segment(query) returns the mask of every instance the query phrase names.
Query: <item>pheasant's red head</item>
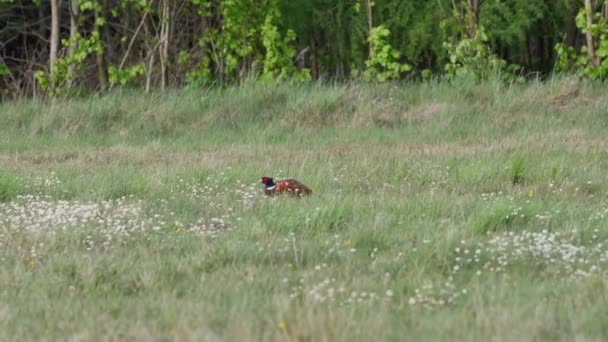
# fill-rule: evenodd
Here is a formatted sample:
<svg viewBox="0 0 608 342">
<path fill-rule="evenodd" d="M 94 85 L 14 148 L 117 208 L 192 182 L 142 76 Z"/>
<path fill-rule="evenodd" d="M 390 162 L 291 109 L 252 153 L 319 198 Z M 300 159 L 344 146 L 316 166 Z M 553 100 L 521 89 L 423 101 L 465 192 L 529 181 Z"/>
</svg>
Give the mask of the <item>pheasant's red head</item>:
<svg viewBox="0 0 608 342">
<path fill-rule="evenodd" d="M 273 178 L 268 177 L 264 176 L 263 178 L 262 176 L 262 180 L 261 184 L 262 183 L 267 186 L 271 186 L 274 185 Z"/>
</svg>

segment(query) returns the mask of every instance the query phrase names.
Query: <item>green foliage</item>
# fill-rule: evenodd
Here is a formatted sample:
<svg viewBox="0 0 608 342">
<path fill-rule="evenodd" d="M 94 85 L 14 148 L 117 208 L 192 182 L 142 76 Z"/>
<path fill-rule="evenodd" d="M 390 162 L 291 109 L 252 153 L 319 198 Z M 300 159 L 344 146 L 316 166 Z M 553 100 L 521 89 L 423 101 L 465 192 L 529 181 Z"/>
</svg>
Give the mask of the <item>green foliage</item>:
<svg viewBox="0 0 608 342">
<path fill-rule="evenodd" d="M 35 77 L 42 90 L 49 93 L 52 97 L 65 93 L 71 85 L 76 76 L 86 67 L 86 61 L 91 54 L 103 54 L 104 50 L 103 42 L 101 38 L 100 29 L 106 23 L 104 18 L 98 17 L 94 24 L 94 29 L 89 37 L 84 37 L 79 33 L 67 40 L 62 40 L 62 45 L 66 47 L 72 47 L 73 51 L 62 57 L 57 60 L 54 66 L 55 71 L 52 75 L 41 70 L 35 72 Z M 97 10 L 98 3 L 95 1 L 85 1 L 80 3 L 81 10 Z"/>
<path fill-rule="evenodd" d="M 443 18 L 444 6 L 449 5 L 444 1 L 383 0 L 374 0 L 373 4 L 374 14 L 374 22 L 384 26 L 391 32 L 387 40 L 393 48 L 401 53 L 402 59 L 418 69 L 427 68 L 437 69 L 435 63 L 429 63 L 428 56 L 432 54 L 437 57 L 436 62 L 440 62 L 446 57 L 442 45 L 443 35 L 438 24 Z"/>
<path fill-rule="evenodd" d="M 599 79 L 603 80 L 608 78 L 608 18 L 604 17 L 601 13 L 594 13 L 594 22 L 591 26 L 591 34 L 594 40 L 596 57 L 599 59 L 599 65 L 595 65 L 588 55 L 588 46 L 582 46 L 578 52 L 574 48 L 563 43 L 558 43 L 555 47 L 558 57 L 556 63 L 556 70 L 559 71 L 573 72 L 580 76 L 592 79 Z M 576 17 L 576 25 L 585 35 L 589 32 L 587 25 L 587 15 L 586 11 L 583 7 L 578 13 Z"/>
<path fill-rule="evenodd" d="M 108 71 L 109 81 L 111 85 L 119 85 L 123 86 L 129 83 L 139 76 L 144 74 L 145 70 L 143 63 L 138 64 L 125 69 L 120 69 L 114 66 L 109 66 Z"/>
<path fill-rule="evenodd" d="M 421 71 L 421 76 L 423 80 L 427 80 L 427 81 L 431 79 L 432 75 L 432 71 L 428 69 L 425 69 Z"/>
<path fill-rule="evenodd" d="M 188 71 L 186 75 L 187 82 L 189 86 L 197 88 L 212 83 L 213 79 L 213 75 L 211 71 L 210 64 L 211 60 L 208 56 L 204 56 L 197 64 L 196 69 Z"/>
<path fill-rule="evenodd" d="M 186 78 L 190 86 L 199 86 L 217 81 L 221 84 L 232 81 L 249 73 L 254 66 L 262 61 L 260 34 L 260 30 L 263 22 L 265 6 L 261 6 L 256 0 L 222 0 L 218 2 L 217 7 L 212 7 L 211 1 L 197 0 L 193 2 L 200 16 L 211 18 L 216 15 L 215 10 L 221 19 L 221 26 L 208 28 L 198 40 L 199 46 L 204 49 L 205 53 L 200 59 L 193 70 L 188 70 Z"/>
<path fill-rule="evenodd" d="M 0 77 L 10 75 L 10 71 L 7 65 L 5 64 L 1 64 L 0 62 Z"/>
<path fill-rule="evenodd" d="M 448 53 L 449 57 L 449 61 L 445 66 L 445 70 L 450 76 L 460 79 L 468 79 L 480 81 L 495 73 L 507 72 L 511 73 L 517 70 L 519 66 L 511 65 L 493 53 L 488 43 L 488 37 L 481 25 L 476 31 L 474 37 L 469 37 L 463 34 L 463 38 L 454 43 L 449 42 L 445 42 L 444 46 Z"/>
<path fill-rule="evenodd" d="M 40 86 L 43 91 L 50 91 L 51 95 L 58 95 L 68 89 L 65 89 L 75 77 L 85 66 L 85 62 L 90 55 L 96 53 L 103 53 L 103 45 L 100 38 L 99 31 L 94 31 L 88 39 L 78 34 L 70 40 L 62 40 L 63 46 L 75 46 L 74 52 L 58 59 L 55 65 L 55 73 L 51 75 L 42 71 L 36 72 L 35 76 Z"/>
<path fill-rule="evenodd" d="M 89 11 L 94 12 L 98 12 L 102 10 L 102 6 L 100 2 L 96 0 L 79 0 L 79 7 L 80 11 L 84 12 Z"/>
<path fill-rule="evenodd" d="M 223 81 L 228 81 L 236 78 L 238 72 L 240 67 L 245 69 L 249 66 L 242 64 L 247 57 L 254 61 L 260 59 L 256 54 L 255 44 L 258 36 L 259 20 L 259 9 L 262 7 L 253 0 L 222 0 L 220 3 L 220 10 L 222 21 L 222 26 L 218 29 L 211 29 L 203 39 L 204 43 L 211 45 L 216 48 L 208 53 L 217 68 L 218 78 Z"/>
<path fill-rule="evenodd" d="M 211 1 L 207 0 L 191 0 L 192 4 L 194 4 L 197 10 L 197 12 L 201 17 L 205 17 L 209 16 L 211 11 L 212 5 Z"/>
<path fill-rule="evenodd" d="M 499 1 L 485 1 L 481 1 L 480 25 L 484 27 L 491 42 L 503 46 L 511 46 L 525 48 L 526 43 L 526 34 L 537 24 L 539 20 L 560 20 L 560 26 L 563 26 L 563 5 L 559 4 L 567 1 L 553 1 L 550 3 L 545 0 L 521 0 Z M 556 19 L 552 18 L 556 15 Z"/>
<path fill-rule="evenodd" d="M 265 50 L 264 55 L 262 78 L 268 80 L 283 80 L 292 78 L 298 81 L 310 80 L 310 74 L 308 69 L 298 70 L 293 64 L 293 60 L 297 52 L 290 44 L 295 40 L 295 34 L 292 30 L 288 30 L 286 36 L 282 38 L 275 23 L 281 18 L 281 14 L 278 8 L 278 0 L 272 0 L 266 14 L 264 22 L 261 28 L 261 39 Z"/>
<path fill-rule="evenodd" d="M 263 6 L 252 0 L 224 0 L 219 3 L 219 10 L 222 20 L 221 27 L 210 28 L 199 40 L 199 44 L 207 53 L 196 62 L 196 67 L 187 72 L 186 78 L 189 85 L 196 87 L 212 83 L 217 80 L 221 83 L 229 82 L 251 73 L 257 74 L 256 66 L 262 64 L 261 77 L 266 80 L 275 80 L 294 79 L 300 81 L 311 79 L 308 69 L 299 70 L 294 66 L 293 61 L 297 51 L 292 45 L 296 37 L 294 31 L 289 28 L 284 37 L 280 32 L 278 24 L 282 18 L 278 0 L 266 0 Z M 212 16 L 210 1 L 192 1 L 197 7 L 200 16 Z M 182 61 L 190 59 L 190 55 L 183 55 Z"/>
<path fill-rule="evenodd" d="M 177 61 L 179 66 L 194 66 L 187 69 L 185 76 L 188 86 L 197 88 L 213 83 L 214 79 L 214 75 L 211 65 L 212 61 L 219 63 L 218 67 L 221 65 L 221 59 L 215 49 L 216 45 L 215 36 L 219 34 L 215 29 L 205 32 L 203 36 L 199 38 L 197 43 L 200 48 L 204 49 L 208 52 L 197 58 L 199 59 L 194 58 L 190 52 L 184 50 L 179 52 Z M 205 0 L 191 0 L 199 16 L 204 18 L 212 16 L 211 9 L 212 5 L 211 1 Z M 223 68 L 217 68 L 222 72 Z"/>
<path fill-rule="evenodd" d="M 555 67 L 557 71 L 568 72 L 573 72 L 579 75 L 583 75 L 584 68 L 589 64 L 589 59 L 587 55 L 582 53 L 577 52 L 574 48 L 563 43 L 559 43 L 555 45 L 555 49 L 557 54 L 556 64 Z"/>
<path fill-rule="evenodd" d="M 366 79 L 371 80 L 384 81 L 400 79 L 403 75 L 412 69 L 411 65 L 400 62 L 401 56 L 400 52 L 394 49 L 387 41 L 390 34 L 389 29 L 382 25 L 372 29 L 369 36 L 368 41 L 371 46 L 371 52 L 368 60 L 365 62 L 366 68 L 364 75 Z"/>
</svg>

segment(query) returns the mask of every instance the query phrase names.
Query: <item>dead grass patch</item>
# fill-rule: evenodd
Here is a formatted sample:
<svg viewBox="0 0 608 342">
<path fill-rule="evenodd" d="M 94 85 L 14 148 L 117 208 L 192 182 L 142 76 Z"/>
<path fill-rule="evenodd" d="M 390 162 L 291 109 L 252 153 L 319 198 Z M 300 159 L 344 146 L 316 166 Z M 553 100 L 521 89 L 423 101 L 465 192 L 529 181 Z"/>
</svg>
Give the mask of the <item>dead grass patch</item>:
<svg viewBox="0 0 608 342">
<path fill-rule="evenodd" d="M 403 141 L 396 143 L 361 143 L 333 144 L 321 147 L 296 148 L 285 146 L 268 146 L 242 145 L 214 150 L 188 151 L 171 148 L 164 148 L 154 144 L 139 146 L 118 145 L 106 148 L 96 148 L 80 149 L 76 151 L 52 150 L 43 152 L 33 151 L 16 154 L 0 153 L 0 168 L 8 170 L 19 170 L 24 168 L 43 169 L 51 169 L 59 167 L 73 167 L 82 170 L 95 170 L 113 168 L 119 165 L 129 165 L 144 169 L 164 167 L 177 168 L 198 167 L 206 169 L 218 169 L 237 163 L 255 163 L 275 161 L 298 162 L 302 163 L 320 157 L 343 157 L 360 158 L 369 151 L 375 151 L 374 155 L 401 157 L 417 157 L 421 156 L 450 157 L 466 156 L 490 153 L 509 152 L 519 149 L 550 151 L 559 150 L 577 152 L 585 152 L 608 148 L 608 138 L 588 138 L 582 130 L 574 130 L 531 135 L 527 137 L 510 136 L 497 139 L 485 139 L 474 143 L 450 142 L 430 144 L 413 141 Z"/>
<path fill-rule="evenodd" d="M 510 110 L 506 111 L 501 111 L 496 113 L 493 118 L 493 122 L 497 127 L 506 128 L 516 125 L 518 123 L 523 122 L 527 119 L 532 117 L 534 114 L 524 110 Z"/>
<path fill-rule="evenodd" d="M 355 105 L 358 101 L 357 98 L 359 94 L 356 92 L 348 93 L 330 94 L 326 97 L 315 101 L 308 101 L 298 104 L 293 104 L 291 109 L 288 109 L 286 114 L 279 120 L 279 124 L 283 127 L 302 127 L 306 128 L 315 127 L 319 127 L 327 125 L 333 125 L 345 122 L 351 117 L 355 110 Z"/>
<path fill-rule="evenodd" d="M 434 102 L 422 104 L 408 109 L 403 109 L 404 105 L 390 99 L 383 101 L 377 101 L 364 111 L 359 111 L 353 118 L 351 123 L 353 127 L 367 127 L 374 126 L 384 128 L 393 128 L 400 125 L 409 124 L 425 123 L 435 119 L 437 115 L 447 110 L 448 105 L 440 102 Z"/>
<path fill-rule="evenodd" d="M 580 82 L 577 78 L 570 77 L 570 78 L 565 79 L 559 83 L 554 92 L 551 93 L 549 97 L 549 102 L 552 107 L 553 108 L 558 111 L 563 111 L 575 106 L 577 106 L 585 102 L 583 88 Z"/>
<path fill-rule="evenodd" d="M 401 119 L 408 122 L 426 122 L 436 118 L 437 115 L 446 111 L 448 107 L 447 103 L 435 102 L 430 102 L 432 103 L 425 104 L 415 107 L 410 110 L 406 111 L 401 114 Z"/>
</svg>

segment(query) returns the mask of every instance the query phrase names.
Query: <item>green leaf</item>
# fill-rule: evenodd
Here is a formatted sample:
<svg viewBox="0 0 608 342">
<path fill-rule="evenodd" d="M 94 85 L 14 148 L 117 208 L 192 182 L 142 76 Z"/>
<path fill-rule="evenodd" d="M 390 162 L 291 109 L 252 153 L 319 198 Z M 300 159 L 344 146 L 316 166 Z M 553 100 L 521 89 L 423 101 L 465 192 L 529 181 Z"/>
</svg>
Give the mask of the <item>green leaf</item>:
<svg viewBox="0 0 608 342">
<path fill-rule="evenodd" d="M 10 71 L 7 65 L 5 64 L 0 64 L 0 77 L 3 76 L 8 76 L 10 73 Z"/>
</svg>

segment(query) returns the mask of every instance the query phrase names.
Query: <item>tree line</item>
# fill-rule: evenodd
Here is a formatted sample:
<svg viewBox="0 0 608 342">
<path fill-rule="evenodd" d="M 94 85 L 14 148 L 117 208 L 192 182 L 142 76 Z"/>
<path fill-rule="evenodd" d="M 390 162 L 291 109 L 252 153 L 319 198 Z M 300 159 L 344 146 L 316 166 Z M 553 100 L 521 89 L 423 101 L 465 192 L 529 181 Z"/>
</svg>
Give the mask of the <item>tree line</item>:
<svg viewBox="0 0 608 342">
<path fill-rule="evenodd" d="M 517 76 L 548 75 L 557 70 L 603 80 L 608 74 L 608 0 L 241 0 L 0 0 L 0 89 L 3 98 L 88 91 L 103 91 L 119 86 L 141 87 L 147 91 L 172 87 L 222 85 L 237 83 L 247 78 L 267 80 L 342 80 L 361 78 L 376 81 L 440 76 L 482 78 L 492 71 Z"/>
</svg>

